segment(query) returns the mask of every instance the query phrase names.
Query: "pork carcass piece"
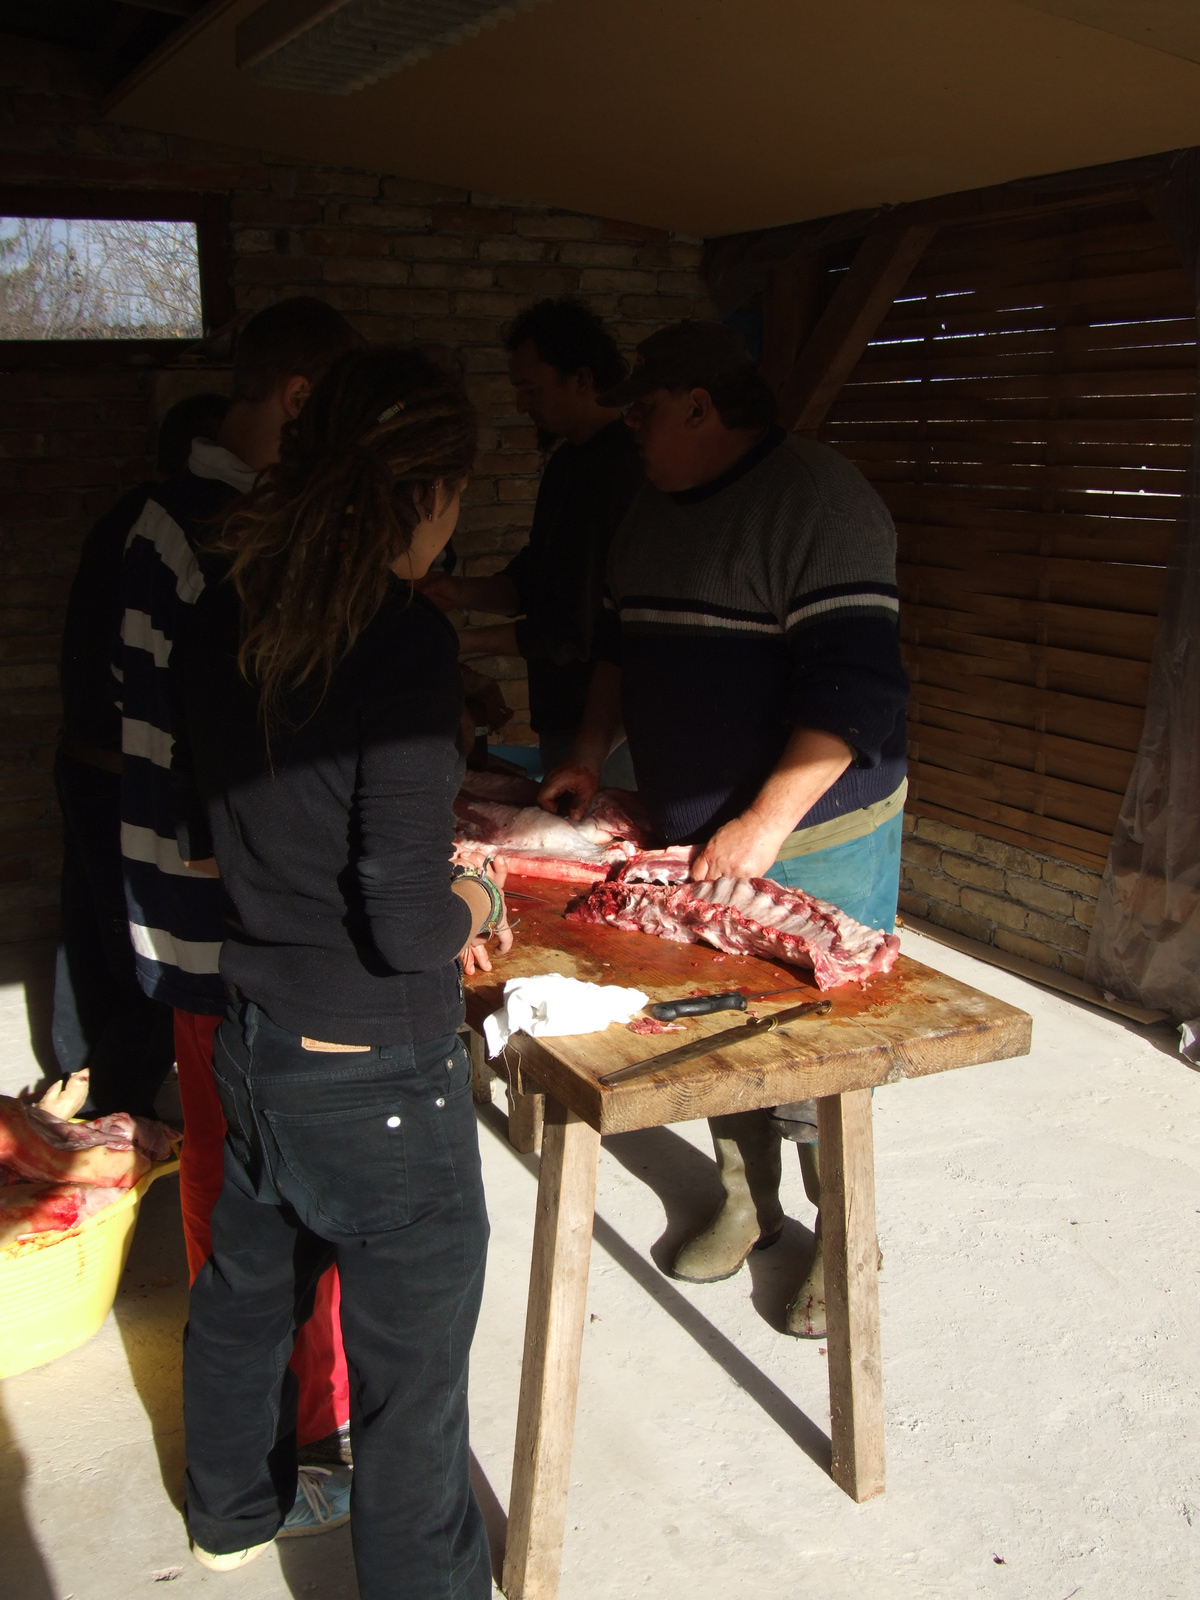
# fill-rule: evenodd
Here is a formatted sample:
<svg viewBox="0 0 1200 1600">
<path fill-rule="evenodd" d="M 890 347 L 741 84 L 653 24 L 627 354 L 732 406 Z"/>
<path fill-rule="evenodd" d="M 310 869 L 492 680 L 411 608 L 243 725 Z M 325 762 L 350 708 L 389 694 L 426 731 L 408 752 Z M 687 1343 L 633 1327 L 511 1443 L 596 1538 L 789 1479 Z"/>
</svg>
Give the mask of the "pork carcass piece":
<svg viewBox="0 0 1200 1600">
<path fill-rule="evenodd" d="M 613 865 L 622 863 L 650 838 L 646 823 L 635 798 L 617 790 L 599 790 L 578 824 L 534 805 L 516 806 L 476 797 L 467 782 L 454 801 L 457 841 L 461 844 L 486 843 L 505 856 L 514 873 L 586 883 L 602 879 Z"/>
<path fill-rule="evenodd" d="M 69 1230 L 119 1200 L 123 1190 L 92 1185 L 20 1182 L 0 1187 L 0 1252 L 32 1236 Z"/>
<path fill-rule="evenodd" d="M 107 1134 L 89 1125 L 67 1124 L 12 1097 L 0 1096 L 0 1186 L 24 1181 L 91 1185 L 119 1190 L 131 1188 L 150 1168 L 150 1159 L 125 1135 Z M 62 1128 L 89 1139 L 83 1149 L 68 1135 L 66 1145 L 52 1143 L 47 1132 L 58 1136 Z M 56 1130 L 46 1127 L 47 1122 L 60 1124 Z M 110 1148 L 110 1140 L 120 1148 Z"/>
<path fill-rule="evenodd" d="M 891 970 L 899 951 L 899 939 L 858 923 L 831 904 L 767 879 L 720 879 L 714 882 L 677 881 L 686 870 L 679 857 L 691 852 L 677 850 L 633 859 L 608 882 L 597 885 L 567 910 L 567 920 L 606 924 L 626 931 L 650 933 L 679 943 L 706 942 L 729 954 L 755 954 L 812 969 L 818 988 L 825 990 Z"/>
</svg>

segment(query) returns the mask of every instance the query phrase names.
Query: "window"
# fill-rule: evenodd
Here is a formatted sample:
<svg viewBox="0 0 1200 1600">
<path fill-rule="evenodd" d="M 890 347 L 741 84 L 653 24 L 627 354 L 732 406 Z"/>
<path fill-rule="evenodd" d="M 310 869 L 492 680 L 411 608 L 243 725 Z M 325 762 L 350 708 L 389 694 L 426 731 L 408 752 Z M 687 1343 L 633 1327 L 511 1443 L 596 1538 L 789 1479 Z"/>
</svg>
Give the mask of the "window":
<svg viewBox="0 0 1200 1600">
<path fill-rule="evenodd" d="M 146 347 L 195 342 L 230 320 L 233 310 L 227 243 L 229 220 L 225 197 L 164 191 L 61 189 L 11 186 L 0 189 L 0 340 L 18 363 L 74 360 L 90 346 L 97 360 L 145 359 Z"/>
<path fill-rule="evenodd" d="M 7 339 L 63 339 L 198 338 L 202 333 L 197 227 L 194 222 L 23 217 L 0 217 L 0 337 Z"/>
</svg>

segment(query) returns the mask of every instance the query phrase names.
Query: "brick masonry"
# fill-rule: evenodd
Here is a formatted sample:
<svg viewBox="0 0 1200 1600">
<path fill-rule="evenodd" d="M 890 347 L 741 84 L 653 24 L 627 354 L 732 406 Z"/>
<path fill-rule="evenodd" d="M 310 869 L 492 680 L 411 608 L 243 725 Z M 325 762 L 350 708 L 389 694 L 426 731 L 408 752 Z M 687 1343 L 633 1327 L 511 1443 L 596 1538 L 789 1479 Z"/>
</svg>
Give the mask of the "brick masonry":
<svg viewBox="0 0 1200 1600">
<path fill-rule="evenodd" d="M 666 321 L 711 313 L 698 272 L 701 241 L 635 225 L 364 171 L 299 166 L 282 159 L 104 123 L 86 94 L 15 89 L 0 100 L 0 183 L 28 185 L 31 211 L 40 185 L 186 189 L 229 196 L 231 263 L 238 310 L 255 310 L 296 292 L 320 294 L 373 341 L 432 341 L 457 351 L 482 419 L 480 456 L 455 541 L 469 575 L 498 570 L 526 540 L 541 464 L 532 427 L 513 408 L 502 343 L 505 326 L 522 305 L 545 295 L 576 293 L 609 322 L 620 345 L 628 348 Z M 90 360 L 84 365 L 0 372 L 0 698 L 0 943 L 49 934 L 56 926 L 60 838 L 50 773 L 58 727 L 57 660 L 64 604 L 83 534 L 120 492 L 152 474 L 155 374 L 148 368 Z M 521 663 L 495 659 L 479 665 L 505 680 L 506 698 L 517 714 L 505 738 L 532 742 Z"/>
<path fill-rule="evenodd" d="M 905 815 L 900 909 L 1018 956 L 1081 977 L 1101 882 L 1100 874 L 928 818 Z"/>
</svg>

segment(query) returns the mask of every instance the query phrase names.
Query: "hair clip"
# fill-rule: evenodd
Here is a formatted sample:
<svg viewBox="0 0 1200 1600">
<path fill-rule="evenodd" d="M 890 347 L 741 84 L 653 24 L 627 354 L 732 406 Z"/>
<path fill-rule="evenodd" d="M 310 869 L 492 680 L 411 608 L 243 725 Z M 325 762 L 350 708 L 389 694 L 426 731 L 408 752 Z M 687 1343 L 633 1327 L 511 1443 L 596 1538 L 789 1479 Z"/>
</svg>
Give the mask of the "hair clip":
<svg viewBox="0 0 1200 1600">
<path fill-rule="evenodd" d="M 376 425 L 379 425 L 389 420 L 399 412 L 405 410 L 405 404 L 401 401 L 397 401 L 391 406 L 380 413 L 376 420 Z"/>
</svg>

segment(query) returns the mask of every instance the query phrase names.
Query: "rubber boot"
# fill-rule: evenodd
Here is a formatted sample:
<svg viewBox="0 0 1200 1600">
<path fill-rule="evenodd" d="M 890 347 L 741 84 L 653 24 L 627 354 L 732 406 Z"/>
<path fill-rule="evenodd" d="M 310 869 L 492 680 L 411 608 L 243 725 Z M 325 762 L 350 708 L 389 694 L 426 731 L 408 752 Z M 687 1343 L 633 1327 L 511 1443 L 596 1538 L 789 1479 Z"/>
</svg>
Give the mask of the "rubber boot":
<svg viewBox="0 0 1200 1600">
<path fill-rule="evenodd" d="M 735 1275 L 753 1249 L 765 1249 L 777 1241 L 782 1230 L 783 1214 L 779 1198 L 781 1170 L 780 1138 L 764 1110 L 709 1118 L 719 1175 L 726 1195 L 719 1210 L 702 1232 L 685 1244 L 677 1255 L 671 1272 L 675 1278 L 698 1283 L 716 1282 Z"/>
<path fill-rule="evenodd" d="M 797 1144 L 805 1192 L 810 1202 L 819 1208 L 814 1226 L 815 1244 L 814 1253 L 801 1287 L 787 1309 L 785 1327 L 787 1334 L 803 1338 L 820 1338 L 826 1336 L 826 1316 L 821 1216 L 819 1211 L 821 1197 L 817 1143 Z"/>
</svg>

